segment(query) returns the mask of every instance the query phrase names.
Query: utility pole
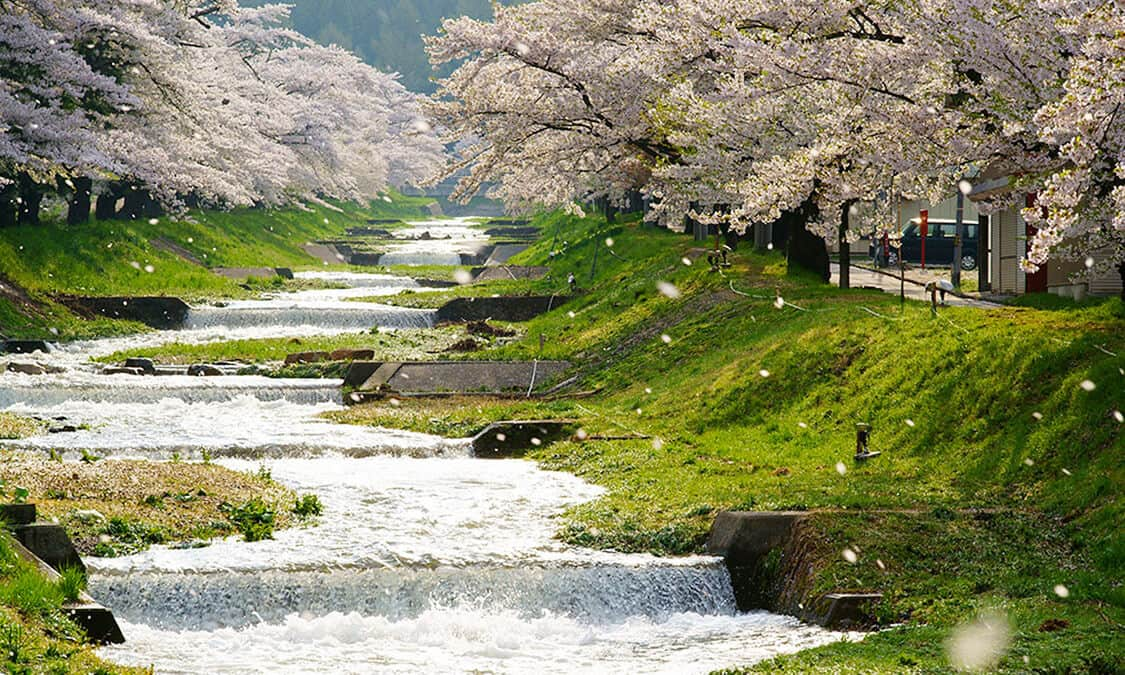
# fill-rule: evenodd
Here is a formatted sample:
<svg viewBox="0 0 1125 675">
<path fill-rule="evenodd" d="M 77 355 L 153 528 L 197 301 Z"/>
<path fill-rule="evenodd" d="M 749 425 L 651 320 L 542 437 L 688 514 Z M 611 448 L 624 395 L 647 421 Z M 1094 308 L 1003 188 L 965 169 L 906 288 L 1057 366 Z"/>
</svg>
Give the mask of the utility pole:
<svg viewBox="0 0 1125 675">
<path fill-rule="evenodd" d="M 959 185 L 957 195 L 956 219 L 953 258 L 951 276 L 951 282 L 955 289 L 960 290 L 961 284 L 961 266 L 963 251 L 962 251 L 964 232 L 964 203 L 965 195 Z"/>
</svg>

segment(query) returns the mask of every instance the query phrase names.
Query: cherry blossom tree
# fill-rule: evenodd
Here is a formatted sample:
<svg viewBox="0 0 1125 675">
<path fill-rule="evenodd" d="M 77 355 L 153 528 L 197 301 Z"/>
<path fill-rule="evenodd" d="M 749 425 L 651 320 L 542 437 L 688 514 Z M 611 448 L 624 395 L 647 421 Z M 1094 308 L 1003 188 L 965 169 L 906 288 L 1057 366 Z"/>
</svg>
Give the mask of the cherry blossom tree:
<svg viewBox="0 0 1125 675">
<path fill-rule="evenodd" d="M 384 189 L 390 179 L 418 182 L 435 169 L 443 146 L 421 121 L 419 99 L 403 89 L 394 77 L 374 70 L 341 49 L 320 47 L 286 27 L 289 7 L 281 5 L 242 9 L 234 0 L 0 0 L 0 65 L 0 121 L 6 130 L 0 143 L 0 176 L 7 195 L 55 190 L 71 199 L 75 223 L 85 219 L 94 182 L 100 185 L 99 216 L 117 215 L 116 202 L 125 197 L 125 216 L 138 217 L 144 209 L 190 202 L 225 206 L 280 203 L 312 197 L 371 199 Z M 36 212 L 29 199 L 20 198 L 25 211 Z"/>
<path fill-rule="evenodd" d="M 989 167 L 1019 176 L 1018 187 L 1042 191 L 1036 213 L 1046 214 L 1028 263 L 1034 264 L 1067 239 L 1079 251 L 1113 247 L 1120 220 L 1120 88 L 1106 84 L 1119 81 L 1120 7 L 1095 0 L 915 0 L 903 3 L 830 0 L 812 6 L 771 0 L 636 0 L 619 4 L 594 0 L 545 0 L 496 12 L 494 21 L 450 20 L 428 45 L 435 63 L 467 59 L 443 85 L 434 109 L 453 134 L 480 139 L 452 171 L 470 167 L 461 191 L 468 195 L 488 180 L 500 181 L 496 194 L 513 204 L 559 204 L 616 192 L 622 185 L 641 186 L 657 200 L 656 216 L 672 224 L 698 204 L 730 205 L 699 216 L 740 228 L 799 211 L 816 234 L 844 242 L 874 227 L 890 227 L 890 205 L 897 196 L 936 198 L 955 189 L 962 177 Z"/>
</svg>

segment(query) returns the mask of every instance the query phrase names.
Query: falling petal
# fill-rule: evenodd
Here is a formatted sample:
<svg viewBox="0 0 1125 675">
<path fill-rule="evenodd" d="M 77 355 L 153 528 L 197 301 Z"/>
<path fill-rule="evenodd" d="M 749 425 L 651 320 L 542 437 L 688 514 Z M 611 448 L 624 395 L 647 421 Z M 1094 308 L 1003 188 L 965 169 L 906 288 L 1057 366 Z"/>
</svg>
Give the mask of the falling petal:
<svg viewBox="0 0 1125 675">
<path fill-rule="evenodd" d="M 912 427 L 912 429 L 915 425 L 915 424 L 913 420 L 909 418 L 907 418 L 906 420 L 905 418 L 905 423 L 908 427 Z"/>
<path fill-rule="evenodd" d="M 1070 593 L 1068 588 L 1062 584 L 1058 584 L 1053 589 L 1055 594 L 1059 597 L 1064 599 L 1068 597 Z"/>
<path fill-rule="evenodd" d="M 961 180 L 958 184 L 958 188 L 960 192 L 964 195 L 968 195 L 972 192 L 973 186 L 968 180 Z"/>
<path fill-rule="evenodd" d="M 846 475 L 847 471 L 847 466 L 842 462 L 837 462 L 835 466 L 836 472 L 842 476 Z"/>
<path fill-rule="evenodd" d="M 1113 415 L 1115 419 L 1118 423 L 1125 423 L 1125 415 L 1119 410 L 1114 410 Z"/>
<path fill-rule="evenodd" d="M 472 274 L 467 270 L 459 269 L 454 272 L 453 277 L 457 284 L 464 285 L 470 283 L 472 280 Z"/>
<path fill-rule="evenodd" d="M 643 414 L 643 410 L 640 408 L 636 408 L 635 411 L 638 416 L 642 415 Z"/>
<path fill-rule="evenodd" d="M 681 297 L 681 293 L 676 286 L 668 282 L 662 281 L 657 281 L 657 287 L 660 293 L 669 298 L 674 299 Z"/>
<path fill-rule="evenodd" d="M 774 246 L 772 242 L 771 242 L 767 244 L 767 250 L 773 250 L 774 248 Z"/>
<path fill-rule="evenodd" d="M 808 427 L 808 425 L 807 424 L 803 422 L 799 422 L 798 424 L 799 428 L 803 429 L 807 429 Z"/>
<path fill-rule="evenodd" d="M 506 434 L 502 433 L 497 433 L 495 437 L 498 441 L 502 442 L 506 441 Z"/>
<path fill-rule="evenodd" d="M 649 387 L 646 387 L 644 391 L 645 391 L 646 394 L 652 394 L 653 390 Z"/>
<path fill-rule="evenodd" d="M 661 336 L 661 340 L 666 344 L 670 344 L 672 340 L 670 336 L 666 334 L 662 334 Z"/>
<path fill-rule="evenodd" d="M 762 369 L 759 371 L 759 375 L 764 378 L 768 378 L 770 376 L 770 372 L 766 369 Z"/>
<path fill-rule="evenodd" d="M 652 443 L 652 447 L 656 450 L 661 450 L 664 446 L 663 440 L 658 437 L 653 439 Z"/>
<path fill-rule="evenodd" d="M 842 552 L 843 558 L 848 562 L 854 564 L 858 561 L 858 557 L 857 553 L 853 549 L 849 548 L 845 548 Z"/>
<path fill-rule="evenodd" d="M 1032 413 L 1032 417 L 1037 421 L 1039 421 L 1043 419 L 1043 414 L 1037 411 Z"/>
<path fill-rule="evenodd" d="M 784 307 L 785 303 L 784 299 L 780 296 L 777 296 L 774 301 L 774 305 L 777 309 L 781 309 Z"/>
<path fill-rule="evenodd" d="M 1068 476 L 1072 476 L 1072 472 L 1065 468 L 1062 468 L 1061 471 L 1064 475 Z"/>
<path fill-rule="evenodd" d="M 693 262 L 689 258 L 685 256 L 685 257 L 681 258 L 681 262 L 686 266 L 691 266 Z"/>
<path fill-rule="evenodd" d="M 960 626 L 955 629 L 946 646 L 950 662 L 958 671 L 984 671 L 992 669 L 1000 660 L 1006 652 L 1011 642 L 1011 631 L 1007 619 L 1000 614 L 991 613 L 982 615 L 972 622 Z"/>
<path fill-rule="evenodd" d="M 1024 464 L 1030 467 L 1030 466 L 1034 466 L 1035 463 L 1033 459 L 1029 458 L 1024 459 Z"/>
<path fill-rule="evenodd" d="M 576 431 L 575 436 L 578 440 L 583 441 L 588 438 L 588 434 L 584 428 L 580 428 Z"/>
<path fill-rule="evenodd" d="M 886 568 L 885 564 L 884 563 L 881 559 L 876 559 L 876 564 L 879 568 L 881 570 L 885 570 Z"/>
<path fill-rule="evenodd" d="M 576 313 L 573 311 L 568 311 L 568 317 L 572 319 L 576 317 Z"/>
<path fill-rule="evenodd" d="M 1084 390 L 1088 392 L 1093 392 L 1096 388 L 1096 384 L 1090 380 L 1087 379 L 1080 383 L 1080 387 Z"/>
<path fill-rule="evenodd" d="M 141 267 L 140 263 L 136 261 L 132 261 L 129 265 L 135 269 L 139 270 L 142 268 Z"/>
<path fill-rule="evenodd" d="M 150 265 L 145 265 L 144 270 L 148 273 L 152 273 L 156 270 L 155 269 L 153 265 L 149 264 Z"/>
<path fill-rule="evenodd" d="M 540 446 L 542 443 L 541 439 L 534 437 L 530 439 L 530 441 L 533 446 Z"/>
<path fill-rule="evenodd" d="M 615 243 L 613 239 L 611 238 L 606 238 L 605 241 L 606 246 L 611 248 L 613 247 Z"/>
<path fill-rule="evenodd" d="M 1092 256 L 1088 256 L 1085 260 L 1085 265 L 1087 269 L 1091 269 L 1095 266 L 1095 261 Z"/>
</svg>

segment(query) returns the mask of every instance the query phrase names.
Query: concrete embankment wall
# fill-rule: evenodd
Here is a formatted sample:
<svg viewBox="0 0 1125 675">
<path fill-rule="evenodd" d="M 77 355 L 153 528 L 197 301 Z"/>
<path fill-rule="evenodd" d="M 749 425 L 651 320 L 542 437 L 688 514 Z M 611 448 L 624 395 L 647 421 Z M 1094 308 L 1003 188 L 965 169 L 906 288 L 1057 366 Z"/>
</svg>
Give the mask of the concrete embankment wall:
<svg viewBox="0 0 1125 675">
<path fill-rule="evenodd" d="M 525 391 L 530 387 L 538 389 L 553 382 L 569 367 L 569 363 L 562 361 L 519 362 L 476 361 L 443 361 L 439 362 L 357 362 L 352 364 L 344 383 L 365 392 L 383 389 L 407 393 L 471 393 Z"/>
<path fill-rule="evenodd" d="M 793 616 L 833 628 L 851 628 L 873 625 L 872 610 L 882 599 L 881 594 L 872 592 L 839 592 L 815 596 L 811 595 L 812 576 L 816 562 L 813 558 L 814 542 L 808 512 L 722 512 L 715 519 L 705 548 L 709 554 L 723 557 L 731 577 L 737 603 L 740 610 L 764 609 Z"/>
</svg>

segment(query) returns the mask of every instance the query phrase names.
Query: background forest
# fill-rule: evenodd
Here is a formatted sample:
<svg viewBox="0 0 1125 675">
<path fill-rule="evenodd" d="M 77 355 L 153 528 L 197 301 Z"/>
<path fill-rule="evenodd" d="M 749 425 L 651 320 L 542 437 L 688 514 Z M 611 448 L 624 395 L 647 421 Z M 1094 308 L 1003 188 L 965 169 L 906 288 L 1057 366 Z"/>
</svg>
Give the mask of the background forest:
<svg viewBox="0 0 1125 675">
<path fill-rule="evenodd" d="M 431 80 L 431 68 L 420 36 L 435 34 L 443 18 L 466 16 L 483 19 L 491 17 L 490 0 L 291 0 L 295 5 L 292 10 L 293 28 L 323 45 L 335 44 L 355 53 L 368 63 L 385 72 L 399 72 L 403 85 L 415 92 L 432 93 L 436 88 Z M 251 6 L 265 4 L 268 0 L 244 3 Z M 505 0 L 502 4 L 517 4 L 512 0 Z"/>
</svg>

